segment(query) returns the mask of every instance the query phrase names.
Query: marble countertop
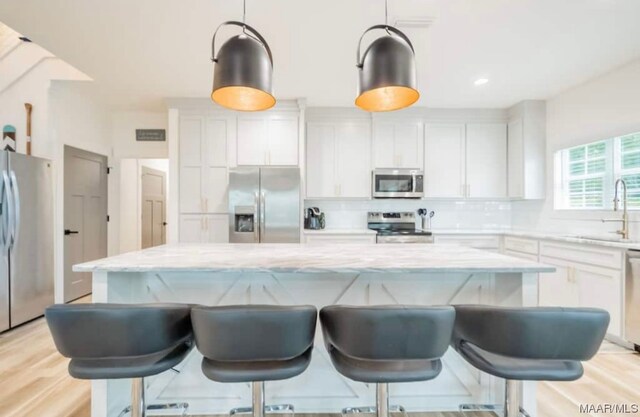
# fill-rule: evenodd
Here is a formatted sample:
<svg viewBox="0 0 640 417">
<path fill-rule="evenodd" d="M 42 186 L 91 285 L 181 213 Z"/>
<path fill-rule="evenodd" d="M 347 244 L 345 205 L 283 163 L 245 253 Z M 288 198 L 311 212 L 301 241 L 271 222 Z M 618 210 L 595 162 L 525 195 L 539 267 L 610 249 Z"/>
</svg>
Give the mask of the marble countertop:
<svg viewBox="0 0 640 417">
<path fill-rule="evenodd" d="M 179 244 L 161 246 L 76 265 L 72 269 L 77 272 L 110 271 L 135 272 L 168 271 L 262 272 L 282 273 L 287 272 L 386 273 L 467 272 L 553 272 L 554 267 L 526 260 L 455 245 L 427 244 L 397 245 L 363 244 L 311 245 L 301 244 Z"/>
</svg>

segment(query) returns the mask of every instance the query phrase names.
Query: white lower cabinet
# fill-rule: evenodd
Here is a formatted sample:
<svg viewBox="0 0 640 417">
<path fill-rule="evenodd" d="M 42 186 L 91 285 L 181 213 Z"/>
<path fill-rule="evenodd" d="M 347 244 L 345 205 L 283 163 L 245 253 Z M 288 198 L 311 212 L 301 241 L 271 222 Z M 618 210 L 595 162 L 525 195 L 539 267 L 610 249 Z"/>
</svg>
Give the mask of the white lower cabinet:
<svg viewBox="0 0 640 417">
<path fill-rule="evenodd" d="M 540 274 L 539 289 L 539 304 L 544 306 L 581 307 L 603 308 L 610 313 L 610 321 L 608 333 L 618 337 L 622 337 L 623 302 L 622 297 L 623 273 L 621 269 L 604 268 L 574 261 L 541 256 L 539 262 L 555 266 L 557 272 Z"/>
<path fill-rule="evenodd" d="M 189 215 L 180 215 L 180 220 L 179 239 L 180 243 L 228 243 L 229 227 L 228 218 L 228 214 L 200 215 Z"/>
<path fill-rule="evenodd" d="M 437 244 L 453 244 L 491 251 L 498 251 L 500 248 L 500 243 L 501 237 L 498 235 L 480 235 L 472 234 L 468 235 L 460 234 L 442 234 L 434 233 L 434 242 Z"/>
</svg>

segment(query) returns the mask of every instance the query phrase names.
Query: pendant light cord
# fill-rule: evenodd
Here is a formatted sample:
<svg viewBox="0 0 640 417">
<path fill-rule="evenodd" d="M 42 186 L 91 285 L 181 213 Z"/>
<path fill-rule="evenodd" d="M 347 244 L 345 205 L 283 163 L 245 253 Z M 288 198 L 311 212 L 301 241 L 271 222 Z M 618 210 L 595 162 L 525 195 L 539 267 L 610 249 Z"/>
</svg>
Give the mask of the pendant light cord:
<svg viewBox="0 0 640 417">
<path fill-rule="evenodd" d="M 392 36 L 392 34 L 389 30 L 388 15 L 388 0 L 385 0 L 385 30 L 389 36 Z"/>
<path fill-rule="evenodd" d="M 385 25 L 389 26 L 388 25 L 388 0 L 385 0 Z"/>
<path fill-rule="evenodd" d="M 242 18 L 243 28 L 242 27 L 244 35 L 245 34 L 247 34 L 246 29 L 246 0 L 243 0 L 243 14 Z"/>
</svg>

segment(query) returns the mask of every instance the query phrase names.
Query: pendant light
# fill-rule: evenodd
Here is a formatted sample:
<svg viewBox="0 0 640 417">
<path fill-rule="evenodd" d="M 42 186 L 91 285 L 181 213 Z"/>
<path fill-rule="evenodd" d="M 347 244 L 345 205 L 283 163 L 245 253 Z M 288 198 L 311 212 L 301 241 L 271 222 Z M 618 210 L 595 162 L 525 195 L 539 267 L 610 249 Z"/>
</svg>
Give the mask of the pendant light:
<svg viewBox="0 0 640 417">
<path fill-rule="evenodd" d="M 246 7 L 246 0 L 243 3 L 243 22 L 228 21 L 221 24 L 215 31 L 212 41 L 212 60 L 214 64 L 214 77 L 211 97 L 213 101 L 222 106 L 230 109 L 244 111 L 257 111 L 266 110 L 274 106 L 277 100 L 273 97 L 272 84 L 273 60 L 271 51 L 265 39 L 253 28 L 245 23 Z M 216 35 L 223 26 L 237 26 L 242 28 L 242 33 L 231 38 L 224 43 L 216 55 L 215 47 Z"/>
<path fill-rule="evenodd" d="M 364 32 L 359 41 L 357 53 L 357 64 L 359 80 L 358 87 L 358 96 L 355 101 L 356 106 L 364 110 L 372 112 L 380 112 L 398 110 L 412 105 L 419 99 L 420 95 L 416 88 L 416 70 L 414 49 L 408 37 L 402 32 L 396 28 L 388 25 L 388 14 L 387 1 L 385 0 L 385 24 L 372 26 Z M 360 53 L 362 40 L 367 33 L 378 29 L 386 31 L 386 35 L 372 42 L 361 57 Z"/>
</svg>

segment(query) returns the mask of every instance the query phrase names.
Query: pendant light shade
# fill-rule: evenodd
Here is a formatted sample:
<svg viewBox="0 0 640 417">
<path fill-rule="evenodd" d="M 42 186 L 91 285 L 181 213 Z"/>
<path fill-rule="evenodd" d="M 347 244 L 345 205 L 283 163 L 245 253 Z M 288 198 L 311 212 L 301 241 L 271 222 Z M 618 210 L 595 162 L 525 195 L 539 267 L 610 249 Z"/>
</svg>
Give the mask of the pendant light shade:
<svg viewBox="0 0 640 417">
<path fill-rule="evenodd" d="M 272 86 L 273 61 L 270 49 L 264 38 L 254 29 L 241 22 L 229 21 L 221 24 L 215 32 L 212 42 L 212 53 L 214 65 L 214 73 L 213 90 L 211 96 L 213 101 L 224 107 L 241 111 L 259 111 L 268 109 L 274 106 L 276 101 L 273 95 Z M 227 25 L 233 25 L 243 27 L 243 33 L 232 37 L 223 44 L 216 57 L 215 50 L 215 43 L 216 35 L 220 28 Z"/>
<path fill-rule="evenodd" d="M 357 62 L 359 81 L 358 96 L 354 104 L 362 109 L 371 112 L 380 112 L 398 110 L 412 105 L 419 99 L 420 95 L 416 88 L 416 70 L 414 48 L 406 35 L 394 27 L 386 25 L 376 25 L 366 30 L 363 34 L 358 45 Z M 388 34 L 373 41 L 360 58 L 360 51 L 362 40 L 365 34 L 374 29 L 384 29 Z"/>
</svg>

